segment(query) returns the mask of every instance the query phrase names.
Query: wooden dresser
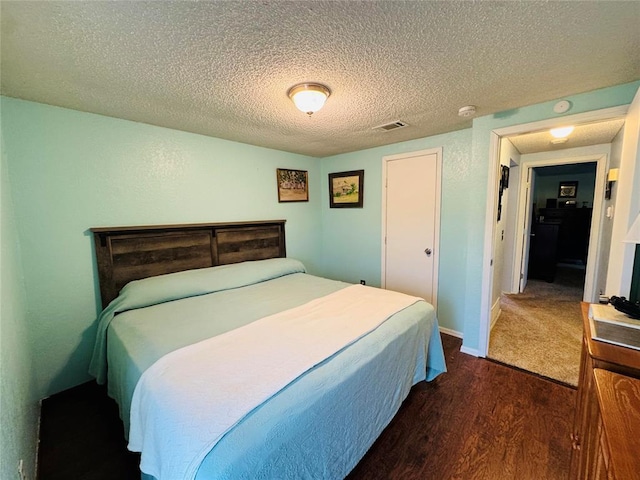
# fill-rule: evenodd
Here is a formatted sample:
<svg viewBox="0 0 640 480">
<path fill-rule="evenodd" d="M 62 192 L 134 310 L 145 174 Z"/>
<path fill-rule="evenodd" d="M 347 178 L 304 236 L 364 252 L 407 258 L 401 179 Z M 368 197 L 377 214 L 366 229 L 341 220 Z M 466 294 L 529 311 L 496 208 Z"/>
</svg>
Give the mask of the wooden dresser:
<svg viewBox="0 0 640 480">
<path fill-rule="evenodd" d="M 582 307 L 583 314 L 584 332 L 576 415 L 572 435 L 573 447 L 570 478 L 578 480 L 602 479 L 613 480 L 640 480 L 640 351 L 591 339 L 591 330 L 588 316 L 589 304 L 583 302 Z"/>
</svg>

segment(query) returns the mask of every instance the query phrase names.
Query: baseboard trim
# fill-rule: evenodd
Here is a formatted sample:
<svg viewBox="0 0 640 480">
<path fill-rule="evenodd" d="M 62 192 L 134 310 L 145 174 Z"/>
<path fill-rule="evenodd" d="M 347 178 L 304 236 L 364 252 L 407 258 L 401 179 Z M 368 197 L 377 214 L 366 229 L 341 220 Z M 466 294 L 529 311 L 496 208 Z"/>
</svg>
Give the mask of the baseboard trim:
<svg viewBox="0 0 640 480">
<path fill-rule="evenodd" d="M 494 328 L 501 313 L 501 310 L 500 297 L 499 297 L 494 304 L 491 309 L 490 331 Z"/>
<path fill-rule="evenodd" d="M 463 334 L 461 332 L 443 327 L 439 326 L 439 332 L 459 338 L 463 339 Z M 469 348 L 462 345 L 460 349 L 461 352 L 467 354 L 477 357 L 482 357 L 479 350 Z"/>
<path fill-rule="evenodd" d="M 442 333 L 453 336 L 459 338 L 463 338 L 463 336 L 462 332 L 456 331 L 445 327 L 439 326 L 439 331 Z"/>
<path fill-rule="evenodd" d="M 470 348 L 463 345 L 462 345 L 460 349 L 461 352 L 475 357 L 482 357 L 479 350 Z"/>
</svg>

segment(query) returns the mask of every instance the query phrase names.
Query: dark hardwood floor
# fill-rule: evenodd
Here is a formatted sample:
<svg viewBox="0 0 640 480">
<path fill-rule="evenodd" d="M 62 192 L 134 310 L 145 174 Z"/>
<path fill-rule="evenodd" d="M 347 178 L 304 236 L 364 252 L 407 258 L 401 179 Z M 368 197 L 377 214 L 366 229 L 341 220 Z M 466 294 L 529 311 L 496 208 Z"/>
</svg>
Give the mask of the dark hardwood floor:
<svg viewBox="0 0 640 480">
<path fill-rule="evenodd" d="M 461 341 L 443 334 L 443 339 L 449 372 L 430 383 L 421 383 L 415 386 L 392 422 L 349 476 L 349 480 L 371 479 L 472 480 L 551 480 L 567 478 L 571 453 L 570 430 L 573 422 L 575 391 L 570 388 L 488 360 L 475 358 L 459 352 Z M 101 388 L 90 382 L 43 401 L 40 452 L 40 480 L 79 479 L 86 480 L 109 479 L 139 479 L 138 456 L 127 451 L 116 407 Z"/>
<path fill-rule="evenodd" d="M 430 383 L 421 383 L 415 386 L 395 418 L 348 478 L 354 480 L 377 478 L 381 479 L 538 480 L 568 479 L 571 450 L 570 434 L 573 423 L 576 394 L 574 389 L 492 361 L 473 357 L 459 352 L 461 341 L 451 336 L 442 335 L 449 371 Z"/>
</svg>

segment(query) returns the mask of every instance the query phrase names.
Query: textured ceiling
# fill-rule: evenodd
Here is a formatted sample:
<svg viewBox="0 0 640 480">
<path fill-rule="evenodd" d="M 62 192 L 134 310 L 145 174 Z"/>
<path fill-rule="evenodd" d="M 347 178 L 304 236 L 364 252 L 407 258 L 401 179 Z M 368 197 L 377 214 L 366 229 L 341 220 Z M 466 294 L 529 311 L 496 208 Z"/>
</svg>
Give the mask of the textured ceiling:
<svg viewBox="0 0 640 480">
<path fill-rule="evenodd" d="M 552 144 L 553 138 L 548 130 L 533 132 L 508 138 L 522 155 L 547 151 L 552 151 L 585 146 L 611 143 L 614 138 L 621 129 L 624 123 L 624 119 L 617 119 L 608 121 L 588 123 L 574 126 L 573 132 L 567 138 L 565 143 Z"/>
<path fill-rule="evenodd" d="M 640 79 L 640 2 L 562 2 L 298 1 L 132 2 L 1 1 L 1 91 L 4 95 L 314 156 L 326 156 L 470 127 L 472 121 L 456 116 L 459 106 L 477 104 L 479 116 Z M 295 109 L 285 93 L 291 85 L 304 81 L 324 82 L 333 92 L 325 107 L 310 118 Z M 375 131 L 371 128 L 398 119 L 410 126 L 390 132 Z"/>
</svg>

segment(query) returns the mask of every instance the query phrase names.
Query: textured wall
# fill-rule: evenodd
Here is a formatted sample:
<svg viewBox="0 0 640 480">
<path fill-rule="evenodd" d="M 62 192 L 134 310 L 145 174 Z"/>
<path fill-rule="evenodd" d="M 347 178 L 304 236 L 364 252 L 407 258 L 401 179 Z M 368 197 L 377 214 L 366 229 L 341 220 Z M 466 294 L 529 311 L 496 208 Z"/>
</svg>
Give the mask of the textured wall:
<svg viewBox="0 0 640 480">
<path fill-rule="evenodd" d="M 469 174 L 471 129 L 446 134 L 322 159 L 322 224 L 324 269 L 323 275 L 353 283 L 363 279 L 369 284 L 379 286 L 381 281 L 382 169 L 382 157 L 396 154 L 443 146 L 440 253 L 438 295 L 438 316 L 441 326 L 460 332 L 463 330 L 464 285 L 466 254 L 463 242 L 466 237 L 464 228 L 469 202 L 473 201 L 465 192 L 476 180 Z M 327 177 L 328 173 L 365 168 L 364 209 L 329 209 Z"/>
<path fill-rule="evenodd" d="M 494 241 L 493 270 L 493 275 L 492 294 L 490 302 L 493 309 L 501 295 L 503 290 L 502 284 L 505 273 L 505 268 L 510 268 L 513 262 L 509 256 L 513 252 L 509 248 L 510 242 L 508 226 L 517 209 L 517 203 L 509 201 L 514 199 L 511 194 L 516 188 L 518 181 L 517 177 L 510 178 L 509 188 L 503 188 L 501 203 L 502 207 L 500 220 L 495 222 Z M 500 147 L 500 166 L 510 166 L 512 160 L 518 164 L 520 154 L 508 139 L 502 139 Z M 491 313 L 497 315 L 499 308 Z M 498 177 L 498 184 L 501 177 Z"/>
<path fill-rule="evenodd" d="M 312 272 L 319 269 L 319 166 L 316 159 L 168 129 L 7 98 L 2 98 L 2 121 L 9 161 L 9 170 L 21 248 L 28 307 L 27 319 L 32 339 L 33 360 L 38 394 L 42 396 L 67 388 L 88 379 L 86 369 L 93 345 L 95 322 L 99 304 L 91 238 L 87 229 L 95 226 L 286 219 L 288 255 L 302 260 Z M 279 167 L 309 170 L 310 179 L 310 202 L 278 204 L 275 170 Z"/>
<path fill-rule="evenodd" d="M 507 138 L 502 140 L 501 146 L 505 155 L 517 165 L 510 166 L 510 172 L 509 187 L 505 193 L 505 197 L 508 204 L 505 227 L 505 239 L 503 249 L 503 266 L 502 283 L 500 287 L 503 292 L 512 293 L 517 293 L 517 290 L 512 292 L 513 280 L 513 269 L 516 238 L 516 220 L 518 212 L 518 206 L 520 179 L 520 163 L 521 155 Z"/>
<path fill-rule="evenodd" d="M 302 156 L 162 128 L 11 99 L 2 98 L 2 120 L 25 279 L 28 327 L 32 343 L 36 390 L 42 396 L 87 380 L 86 367 L 91 351 L 98 304 L 91 239 L 86 230 L 91 226 L 287 218 L 288 255 L 304 260 L 311 272 L 349 281 L 364 279 L 373 286 L 380 283 L 382 156 L 444 146 L 441 239 L 438 304 L 441 325 L 464 333 L 464 346 L 471 350 L 479 348 L 483 273 L 484 233 L 489 155 L 489 135 L 492 129 L 552 118 L 554 101 L 476 119 L 472 129 L 317 160 Z M 365 168 L 365 207 L 361 209 L 328 209 L 327 173 Z M 306 169 L 310 175 L 310 203 L 277 204 L 274 169 L 278 167 Z M 629 103 L 640 82 L 569 97 L 573 105 L 570 114 Z"/>
<path fill-rule="evenodd" d="M 608 273 L 609 261 L 609 254 L 611 247 L 613 224 L 613 217 L 606 217 L 606 208 L 615 206 L 617 198 L 617 189 L 614 184 L 611 194 L 611 198 L 605 201 L 604 205 L 605 215 L 602 223 L 601 244 L 602 248 L 599 257 L 600 268 L 597 277 L 595 287 L 595 291 L 600 294 L 604 294 L 606 289 L 606 282 Z M 611 150 L 609 168 L 620 168 L 622 152 L 622 145 L 624 137 L 624 128 L 616 135 L 611 144 Z M 615 208 L 613 212 L 615 215 Z"/>
<path fill-rule="evenodd" d="M 636 250 L 632 243 L 624 243 L 623 240 L 640 212 L 640 90 L 639 88 L 629 109 L 624 135 L 622 142 L 619 169 L 619 177 L 615 187 L 616 191 L 616 196 L 611 238 L 612 247 L 609 258 L 605 294 L 609 296 L 622 296 L 629 297 L 630 289 L 632 281 Z"/>
<path fill-rule="evenodd" d="M 23 279 L 10 185 L 8 180 L 6 155 L 3 142 L 1 158 L 1 257 L 0 368 L 0 410 L 2 414 L 2 424 L 0 440 L 0 478 L 7 479 L 18 478 L 17 471 L 18 462 L 22 459 L 28 478 L 35 478 L 35 459 L 39 406 L 37 393 L 35 388 L 29 343 L 28 339 L 27 310 Z"/>
<path fill-rule="evenodd" d="M 327 277 L 356 282 L 361 278 L 373 285 L 379 285 L 381 272 L 381 172 L 383 156 L 443 146 L 442 201 L 438 304 L 438 315 L 441 326 L 464 333 L 464 345 L 467 351 L 477 351 L 481 346 L 480 340 L 483 286 L 484 231 L 487 212 L 486 204 L 491 130 L 562 116 L 553 112 L 554 101 L 511 110 L 475 119 L 471 129 L 326 158 L 322 160 L 322 246 L 324 265 L 323 274 Z M 363 209 L 329 209 L 328 203 L 327 173 L 365 168 L 365 193 Z M 568 97 L 573 106 L 567 115 L 627 104 L 632 100 L 640 82 L 627 84 Z"/>
</svg>

